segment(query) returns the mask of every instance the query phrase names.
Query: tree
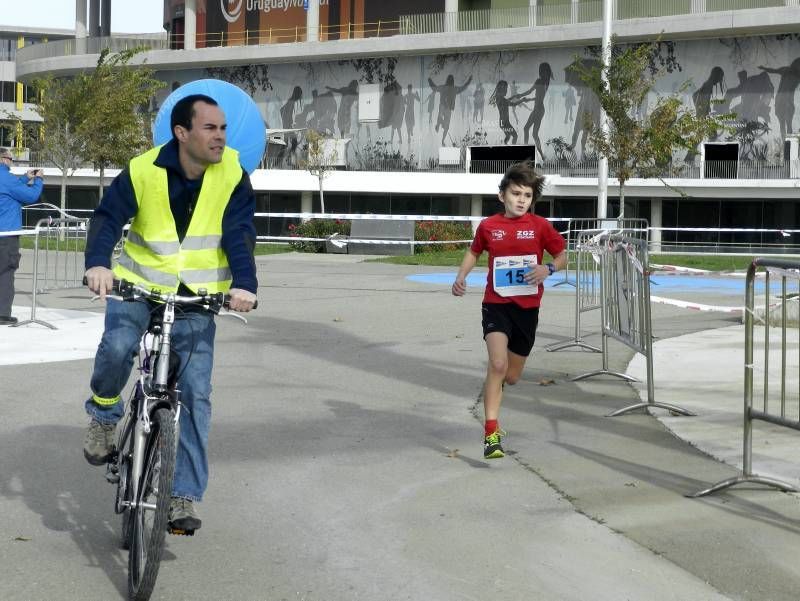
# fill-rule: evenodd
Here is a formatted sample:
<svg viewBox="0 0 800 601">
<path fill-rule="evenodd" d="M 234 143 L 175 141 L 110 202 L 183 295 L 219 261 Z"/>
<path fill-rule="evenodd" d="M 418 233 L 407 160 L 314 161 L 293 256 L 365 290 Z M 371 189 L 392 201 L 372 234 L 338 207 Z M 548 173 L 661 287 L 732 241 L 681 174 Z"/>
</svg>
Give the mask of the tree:
<svg viewBox="0 0 800 601">
<path fill-rule="evenodd" d="M 29 136 L 32 147 L 40 151 L 44 160 L 53 163 L 61 172 L 61 209 L 65 210 L 67 178 L 82 164 L 90 161 L 100 172 L 100 198 L 103 191 L 103 173 L 106 166 L 113 164 L 122 165 L 150 144 L 150 118 L 139 109 L 149 103 L 156 90 L 165 84 L 153 78 L 150 68 L 129 66 L 127 62 L 142 49 L 127 50 L 113 55 L 106 49 L 100 54 L 96 69 L 89 73 L 82 72 L 72 77 L 39 79 L 33 84 L 39 91 L 39 98 L 35 108 L 42 120 L 39 133 Z"/>
<path fill-rule="evenodd" d="M 306 130 L 307 150 L 307 158 L 303 166 L 313 175 L 318 176 L 321 212 L 325 213 L 323 186 L 323 181 L 326 176 L 333 168 L 338 158 L 338 154 L 336 150 L 332 145 L 333 141 L 315 130 Z"/>
<path fill-rule="evenodd" d="M 87 90 L 86 102 L 91 107 L 78 127 L 78 132 L 85 140 L 85 157 L 99 172 L 99 191 L 102 198 L 103 189 L 104 169 L 111 165 L 123 166 L 132 158 L 148 147 L 151 142 L 150 117 L 146 110 L 155 92 L 166 84 L 154 78 L 152 69 L 145 66 L 130 66 L 129 61 L 144 49 L 139 48 L 112 54 L 107 48 L 101 52 L 95 69 L 85 79 Z"/>
<path fill-rule="evenodd" d="M 600 63 L 577 59 L 569 67 L 596 96 L 608 119 L 607 133 L 587 115 L 582 115 L 589 142 L 599 154 L 607 158 L 618 180 L 620 204 L 619 220 L 624 218 L 624 186 L 631 177 L 658 177 L 663 182 L 663 167 L 671 161 L 673 151 L 680 148 L 694 151 L 703 140 L 715 137 L 720 130 L 730 130 L 726 123 L 734 118 L 734 114 L 698 115 L 683 105 L 680 95 L 690 83 L 685 83 L 671 95 L 658 95 L 654 106 L 646 113 L 641 111 L 657 81 L 665 72 L 665 66 L 658 66 L 654 58 L 658 53 L 660 41 L 621 48 L 612 40 L 611 59 L 607 68 Z M 603 80 L 604 70 L 608 84 Z"/>
<path fill-rule="evenodd" d="M 39 92 L 39 99 L 36 105 L 36 111 L 43 120 L 37 131 L 28 131 L 29 146 L 39 151 L 43 160 L 51 163 L 61 171 L 61 181 L 60 204 L 62 212 L 66 207 L 66 186 L 68 177 L 83 163 L 86 152 L 86 140 L 79 132 L 80 126 L 86 117 L 89 108 L 85 100 L 86 87 L 85 76 L 79 75 L 73 78 L 47 78 L 38 80 L 33 84 Z"/>
</svg>

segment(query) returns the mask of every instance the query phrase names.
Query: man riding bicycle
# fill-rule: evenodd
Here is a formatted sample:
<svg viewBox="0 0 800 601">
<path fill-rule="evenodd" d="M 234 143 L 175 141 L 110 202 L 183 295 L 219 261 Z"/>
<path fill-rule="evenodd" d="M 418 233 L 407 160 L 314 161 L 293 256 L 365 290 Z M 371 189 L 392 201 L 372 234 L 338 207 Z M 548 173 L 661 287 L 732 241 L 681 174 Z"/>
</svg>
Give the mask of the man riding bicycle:
<svg viewBox="0 0 800 601">
<path fill-rule="evenodd" d="M 253 255 L 255 240 L 254 216 L 255 198 L 247 172 L 240 165 L 238 153 L 226 145 L 226 124 L 224 112 L 212 98 L 197 94 L 178 100 L 171 113 L 172 140 L 135 158 L 112 182 L 91 219 L 85 255 L 86 285 L 103 299 L 111 292 L 114 278 L 178 294 L 195 295 L 201 288 L 210 293 L 228 292 L 232 311 L 247 312 L 254 307 L 258 283 Z M 211 312 L 186 308 L 173 329 L 173 350 L 180 360 L 177 387 L 181 392 L 180 432 L 169 517 L 170 530 L 192 533 L 202 525 L 193 503 L 201 501 L 208 482 L 207 442 L 211 410 L 210 397 L 215 325 Z M 91 465 L 104 465 L 112 455 L 115 426 L 124 414 L 120 395 L 126 384 L 142 337 L 148 326 L 152 306 L 146 301 L 124 302 L 109 300 L 106 307 L 105 328 L 95 359 L 90 385 L 92 394 L 84 406 L 91 418 L 84 444 L 84 456 Z M 111 269 L 111 255 L 125 225 L 133 220 L 118 263 Z"/>
</svg>

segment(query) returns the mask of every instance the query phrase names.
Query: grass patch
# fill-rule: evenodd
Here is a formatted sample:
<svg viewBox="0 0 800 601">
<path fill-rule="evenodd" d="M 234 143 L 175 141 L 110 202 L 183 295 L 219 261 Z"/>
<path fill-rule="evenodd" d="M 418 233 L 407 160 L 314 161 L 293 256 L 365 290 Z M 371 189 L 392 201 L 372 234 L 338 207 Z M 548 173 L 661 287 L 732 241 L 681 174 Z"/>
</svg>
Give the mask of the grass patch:
<svg viewBox="0 0 800 601">
<path fill-rule="evenodd" d="M 78 240 L 72 239 L 59 240 L 55 237 L 46 238 L 42 237 L 39 242 L 40 248 L 44 249 L 46 243 L 48 250 L 58 250 L 72 252 L 85 252 L 85 242 L 82 238 Z M 267 255 L 285 253 L 295 251 L 287 244 L 270 244 L 258 243 L 255 248 L 255 255 Z M 20 247 L 24 249 L 34 250 L 35 238 L 31 236 L 23 236 L 20 240 Z"/>
<path fill-rule="evenodd" d="M 412 256 L 392 256 L 370 259 L 367 261 L 406 265 L 451 266 L 459 267 L 464 256 L 464 250 L 451 250 L 445 251 L 416 254 Z M 478 260 L 478 266 L 487 266 L 488 255 L 484 252 Z"/>
<path fill-rule="evenodd" d="M 66 238 L 59 240 L 57 236 L 42 236 L 39 241 L 39 248 L 53 251 L 58 250 L 72 252 L 84 252 L 85 248 L 85 240 L 82 238 L 77 239 L 73 238 Z M 35 236 L 22 236 L 20 239 L 20 248 L 31 250 L 35 248 Z"/>
<path fill-rule="evenodd" d="M 254 255 L 267 255 L 287 253 L 296 251 L 288 244 L 272 244 L 258 243 L 255 248 Z"/>
<path fill-rule="evenodd" d="M 673 265 L 698 269 L 703 269 L 711 271 L 717 271 L 746 270 L 752 262 L 755 255 L 751 256 L 735 256 L 723 254 L 711 255 L 682 255 L 660 254 L 649 254 L 649 260 L 651 264 Z"/>
<path fill-rule="evenodd" d="M 652 254 L 648 257 L 651 263 L 666 265 L 671 265 L 716 271 L 746 270 L 752 261 L 753 256 L 707 255 L 688 255 Z M 463 259 L 464 251 L 444 251 L 440 252 L 424 253 L 411 256 L 390 256 L 372 259 L 369 261 L 406 265 L 418 265 L 452 267 L 458 267 Z M 478 266 L 487 267 L 487 254 L 483 253 L 478 262 Z M 546 258 L 544 263 L 550 259 Z"/>
<path fill-rule="evenodd" d="M 720 254 L 716 255 L 694 255 L 650 254 L 649 259 L 651 264 L 672 265 L 712 271 L 721 271 L 746 270 L 755 256 L 745 256 Z M 420 253 L 410 256 L 390 256 L 368 259 L 368 261 L 403 265 L 415 265 L 449 267 L 459 267 L 464 255 L 465 250 L 444 250 L 444 251 Z M 73 252 L 83 252 L 85 245 L 82 239 L 77 240 L 73 239 L 58 240 L 54 237 L 40 239 L 40 246 L 44 247 L 45 239 L 50 250 L 59 250 Z M 268 255 L 295 252 L 290 244 L 258 243 L 255 248 L 255 255 Z M 34 249 L 34 236 L 23 236 L 20 240 L 21 248 Z M 486 267 L 488 256 L 484 252 L 477 263 L 477 267 Z M 544 262 L 552 260 L 547 256 Z"/>
</svg>

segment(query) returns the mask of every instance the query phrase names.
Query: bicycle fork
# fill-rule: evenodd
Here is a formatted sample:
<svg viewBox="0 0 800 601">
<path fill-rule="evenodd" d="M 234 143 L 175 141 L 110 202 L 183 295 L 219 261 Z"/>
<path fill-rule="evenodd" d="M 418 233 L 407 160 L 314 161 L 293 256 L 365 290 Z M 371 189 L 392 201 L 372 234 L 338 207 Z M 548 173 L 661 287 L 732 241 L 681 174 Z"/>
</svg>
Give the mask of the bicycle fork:
<svg viewBox="0 0 800 601">
<path fill-rule="evenodd" d="M 139 407 L 138 416 L 132 433 L 133 439 L 133 455 L 131 462 L 129 505 L 131 509 L 139 505 L 141 478 L 144 468 L 147 440 L 151 432 L 150 409 L 152 397 L 145 393 Z M 166 395 L 168 390 L 169 368 L 171 349 L 171 334 L 175 317 L 173 302 L 166 302 L 162 318 L 162 328 L 159 352 L 155 367 L 155 377 L 151 387 L 160 395 Z M 180 405 L 176 403 L 174 408 L 175 416 L 175 427 L 178 428 L 179 421 Z M 142 503 L 143 509 L 156 510 L 155 503 Z"/>
</svg>

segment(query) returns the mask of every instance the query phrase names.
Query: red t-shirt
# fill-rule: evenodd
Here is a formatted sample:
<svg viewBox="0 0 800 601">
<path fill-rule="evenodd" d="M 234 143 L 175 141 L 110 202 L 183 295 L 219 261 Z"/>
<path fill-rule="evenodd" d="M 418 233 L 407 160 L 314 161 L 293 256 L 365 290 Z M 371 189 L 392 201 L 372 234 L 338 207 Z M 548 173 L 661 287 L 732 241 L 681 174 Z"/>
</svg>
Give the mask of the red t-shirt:
<svg viewBox="0 0 800 601">
<path fill-rule="evenodd" d="M 539 308 L 544 287 L 540 284 L 536 294 L 513 296 L 501 296 L 494 290 L 494 265 L 496 257 L 536 255 L 538 265 L 542 263 L 544 250 L 554 257 L 566 249 L 566 241 L 547 219 L 531 213 L 527 213 L 517 218 L 508 218 L 501 212 L 480 222 L 470 249 L 478 255 L 487 250 L 489 256 L 489 269 L 483 303 L 514 303 L 523 308 Z"/>
</svg>

